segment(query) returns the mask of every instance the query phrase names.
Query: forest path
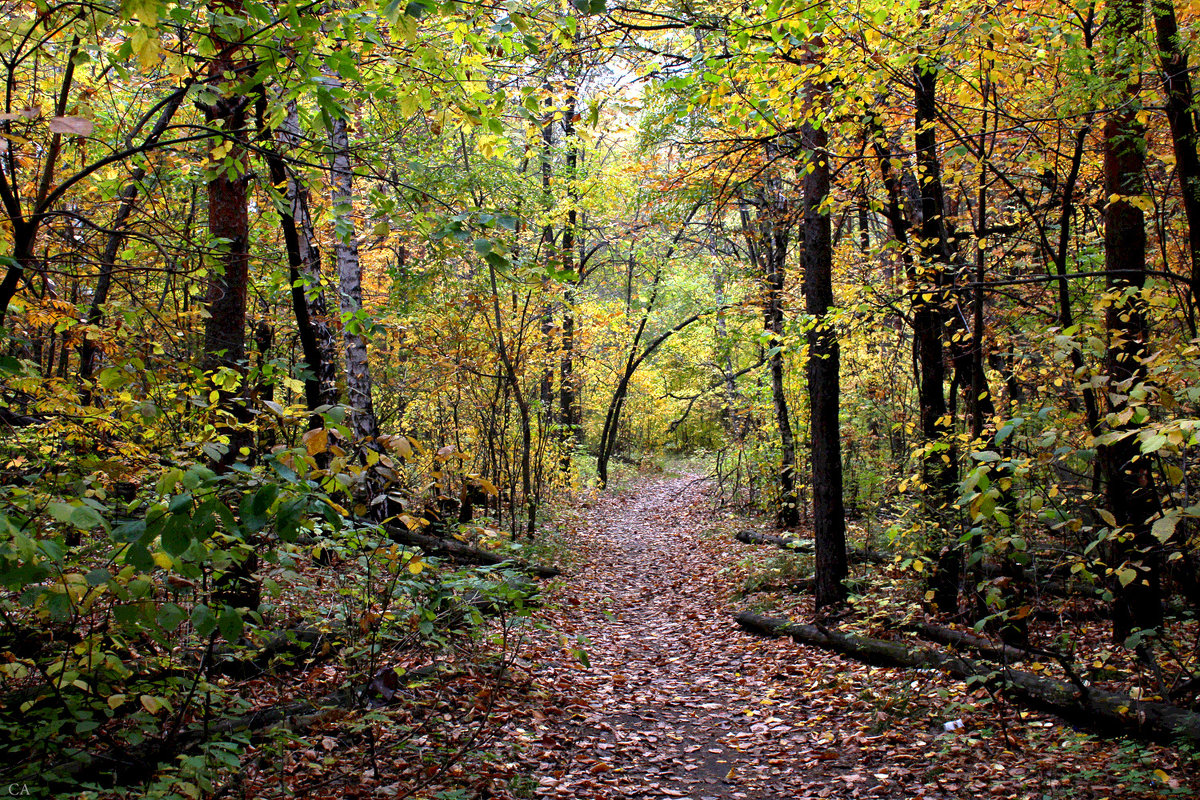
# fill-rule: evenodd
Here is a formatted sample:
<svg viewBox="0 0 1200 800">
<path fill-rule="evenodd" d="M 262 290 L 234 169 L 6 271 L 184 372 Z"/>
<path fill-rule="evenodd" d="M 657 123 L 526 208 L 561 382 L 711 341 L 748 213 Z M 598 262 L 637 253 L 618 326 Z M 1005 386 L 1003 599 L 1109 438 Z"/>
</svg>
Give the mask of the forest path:
<svg viewBox="0 0 1200 800">
<path fill-rule="evenodd" d="M 537 797 L 741 799 L 889 796 L 901 788 L 887 780 L 895 765 L 884 768 L 885 750 L 874 753 L 865 734 L 840 722 L 837 708 L 855 704 L 840 693 L 868 670 L 856 665 L 857 676 L 839 659 L 799 648 L 789 641 L 762 640 L 743 633 L 730 618 L 743 604 L 730 598 L 738 579 L 727 569 L 747 547 L 712 533 L 716 519 L 703 479 L 691 475 L 639 483 L 624 491 L 601 496 L 583 512 L 568 542 L 581 561 L 550 600 L 544 620 L 574 647 L 576 636 L 587 637 L 588 668 L 566 654 L 562 637 L 535 645 L 533 670 L 538 684 L 549 689 L 545 720 L 538 714 L 525 757 L 538 782 Z M 916 796 L 908 789 L 893 796 Z"/>
</svg>

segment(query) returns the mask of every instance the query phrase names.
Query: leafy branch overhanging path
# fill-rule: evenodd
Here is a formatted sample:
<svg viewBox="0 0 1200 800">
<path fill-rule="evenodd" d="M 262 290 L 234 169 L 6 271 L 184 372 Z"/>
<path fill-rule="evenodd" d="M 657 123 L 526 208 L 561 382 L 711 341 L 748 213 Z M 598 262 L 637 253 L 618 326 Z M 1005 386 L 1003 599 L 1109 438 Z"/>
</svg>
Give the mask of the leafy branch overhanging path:
<svg viewBox="0 0 1200 800">
<path fill-rule="evenodd" d="M 1113 743 L 1083 738 L 1056 719 L 993 704 L 964 711 L 954 703 L 968 699 L 963 685 L 936 673 L 870 667 L 785 641 L 754 638 L 738 628 L 731 616 L 747 602 L 732 596 L 743 574 L 738 560 L 764 557 L 763 550 L 732 542 L 726 528 L 734 521 L 713 512 L 704 481 L 695 475 L 640 482 L 628 491 L 602 496 L 584 511 L 569 539 L 580 560 L 542 614 L 557 635 L 537 637 L 530 655 L 535 681 L 550 691 L 544 710 L 513 724 L 507 735 L 523 746 L 527 769 L 538 778 L 537 797 L 743 799 L 849 797 L 898 798 L 956 798 L 978 793 L 1009 797 L 1044 796 L 1133 797 L 1108 781 L 1100 784 L 1090 767 L 1109 758 Z M 577 636 L 586 636 L 587 666 L 569 654 Z M 1071 754 L 1046 754 L 1045 742 L 1072 740 Z M 947 734 L 937 720 L 966 717 L 966 728 Z"/>
</svg>

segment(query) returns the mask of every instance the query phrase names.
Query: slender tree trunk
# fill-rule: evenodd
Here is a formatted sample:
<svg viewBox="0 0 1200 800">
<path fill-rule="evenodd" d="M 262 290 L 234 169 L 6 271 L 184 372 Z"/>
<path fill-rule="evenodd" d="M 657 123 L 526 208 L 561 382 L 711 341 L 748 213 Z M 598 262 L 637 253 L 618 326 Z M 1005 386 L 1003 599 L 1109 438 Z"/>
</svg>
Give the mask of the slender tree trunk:
<svg viewBox="0 0 1200 800">
<path fill-rule="evenodd" d="M 1083 125 L 1076 131 L 1070 168 L 1063 189 L 1062 203 L 1059 216 L 1059 235 L 1056 249 L 1052 253 L 1055 273 L 1058 278 L 1059 324 L 1065 332 L 1074 325 L 1068 275 L 1072 222 L 1075 209 L 1075 193 L 1087 138 L 1092 128 L 1092 115 L 1088 114 Z M 1084 385 L 1081 390 L 1088 430 L 1094 437 L 1100 434 L 1099 406 L 1095 389 L 1090 385 Z M 1083 374 L 1084 364 L 1082 353 L 1073 346 L 1068 354 L 1075 374 Z M 1098 459 L 1092 470 L 1092 491 L 1099 495 L 1103 477 L 1102 467 Z M 1013 394 L 1011 387 L 1015 382 L 1015 374 L 1009 369 L 1010 398 Z"/>
<path fill-rule="evenodd" d="M 352 430 L 359 440 L 372 442 L 379 432 L 372 401 L 372 382 L 364 327 L 366 323 L 362 313 L 362 273 L 353 214 L 354 191 L 347 121 L 336 115 L 331 117 L 330 135 L 331 153 L 332 202 L 335 220 L 334 258 L 339 278 L 340 309 L 344 322 L 343 337 L 346 354 L 346 368 L 348 399 L 351 409 Z"/>
<path fill-rule="evenodd" d="M 602 489 L 606 487 L 608 476 L 608 464 L 615 445 L 621 413 L 631 377 L 642 362 L 668 338 L 701 317 L 693 315 L 659 337 L 644 348 L 639 355 L 638 349 L 651 315 L 657 303 L 664 264 L 672 258 L 691 221 L 704 203 L 702 198 L 693 205 L 673 237 L 669 247 L 654 275 L 651 295 L 635 332 L 622 375 L 608 405 L 602 429 L 597 458 L 598 485 Z"/>
<path fill-rule="evenodd" d="M 8 214 L 12 231 L 13 253 L 4 277 L 0 282 L 0 328 L 4 327 L 8 308 L 27 270 L 35 264 L 34 248 L 42 220 L 49 209 L 49 196 L 57 175 L 58 158 L 61 153 L 63 134 L 55 131 L 51 136 L 40 170 L 40 175 L 27 216 L 22 211 L 15 165 L 7 175 L 0 171 L 0 200 Z M 76 57 L 79 51 L 80 39 L 77 34 L 72 41 L 54 108 L 55 116 L 64 115 L 72 91 Z"/>
<path fill-rule="evenodd" d="M 283 122 L 275 133 L 274 147 L 265 147 L 264 152 L 273 185 L 284 188 L 278 213 L 288 260 L 292 307 L 305 364 L 310 375 L 305 382 L 305 398 L 309 411 L 338 403 L 337 373 L 339 357 L 335 334 L 329 323 L 329 313 L 321 278 L 321 263 L 310 213 L 308 190 L 294 170 L 289 168 L 283 154 L 297 150 L 302 144 L 296 103 L 290 102 Z M 310 426 L 322 425 L 319 415 L 310 417 Z"/>
<path fill-rule="evenodd" d="M 566 159 L 567 196 L 568 200 L 567 219 L 561 237 L 562 268 L 567 284 L 563 292 L 563 311 L 560 362 L 560 420 L 563 430 L 563 442 L 568 450 L 582 441 L 582 410 L 579 404 L 578 389 L 578 377 L 575 371 L 575 314 L 576 290 L 583 276 L 574 274 L 577 268 L 575 249 L 578 245 L 578 188 L 576 184 L 579 155 L 578 143 L 575 138 L 574 118 L 577 102 L 574 83 L 571 82 L 563 121 L 564 141 L 567 148 Z M 570 469 L 570 456 L 568 451 L 564 456 L 563 469 Z"/>
<path fill-rule="evenodd" d="M 827 316 L 833 304 L 831 222 L 826 204 L 830 193 L 830 168 L 827 131 L 809 126 L 805 136 L 812 161 L 804 178 L 804 239 L 803 262 L 806 312 L 816 323 L 808 333 L 809 357 L 806 369 L 811 419 L 811 458 L 815 555 L 814 589 L 816 606 L 820 608 L 841 603 L 846 597 L 845 579 L 848 575 L 839 414 L 840 400 L 840 348 L 836 333 Z"/>
<path fill-rule="evenodd" d="M 731 345 L 725 311 L 720 309 L 715 316 L 714 325 L 716 337 L 717 361 L 722 374 L 725 392 L 725 403 L 723 414 L 728 431 L 735 441 L 739 441 L 743 438 L 745 421 L 741 410 L 743 398 L 737 387 Z M 711 275 L 715 302 L 722 309 L 726 304 L 725 278 L 722 265 L 714 265 Z"/>
<path fill-rule="evenodd" d="M 542 304 L 541 331 L 546 351 L 539 392 L 543 413 L 550 413 L 555 406 L 554 387 L 554 370 L 551 359 L 554 348 L 554 309 L 548 291 Z M 546 102 L 550 109 L 541 131 L 542 138 L 540 164 L 542 187 L 543 213 L 549 218 L 553 214 L 554 206 L 552 179 L 552 155 L 554 116 L 552 100 L 549 96 Z M 541 255 L 549 260 L 553 260 L 555 251 L 555 236 L 553 226 L 548 220 L 542 229 Z"/>
<path fill-rule="evenodd" d="M 1129 394 L 1146 379 L 1146 360 L 1149 354 L 1147 308 L 1141 292 L 1146 282 L 1146 236 L 1143 212 L 1132 199 L 1144 194 L 1143 175 L 1146 163 L 1145 130 L 1136 118 L 1140 109 L 1140 76 L 1136 51 L 1143 26 L 1142 0 L 1115 0 L 1108 8 L 1112 59 L 1110 76 L 1118 83 L 1117 106 L 1110 113 L 1104 127 L 1104 167 L 1105 195 L 1110 198 L 1104 213 L 1105 262 L 1106 282 L 1111 302 L 1104 315 L 1110 339 L 1105 361 L 1114 415 L 1129 408 Z M 1136 628 L 1157 628 L 1163 621 L 1160 582 L 1161 560 L 1159 544 L 1151 534 L 1150 518 L 1160 507 L 1150 459 L 1141 454 L 1130 422 L 1116 428 L 1130 433 L 1099 449 L 1105 476 L 1107 504 L 1122 533 L 1114 550 L 1118 581 L 1114 587 L 1113 638 L 1120 643 Z M 1123 568 L 1135 571 L 1131 579 L 1122 578 Z"/>
<path fill-rule="evenodd" d="M 492 292 L 493 307 L 496 329 L 497 348 L 500 356 L 506 382 L 518 409 L 522 439 L 520 475 L 523 498 L 526 508 L 526 536 L 532 539 L 535 533 L 538 508 L 537 494 L 533 490 L 533 483 L 531 459 L 532 447 L 532 433 L 531 410 L 514 363 L 514 356 L 509 352 L 503 330 L 503 316 L 501 312 L 495 266 L 489 261 L 487 265 Z M 514 498 L 514 536 L 515 532 L 515 512 L 516 504 Z"/>
</svg>

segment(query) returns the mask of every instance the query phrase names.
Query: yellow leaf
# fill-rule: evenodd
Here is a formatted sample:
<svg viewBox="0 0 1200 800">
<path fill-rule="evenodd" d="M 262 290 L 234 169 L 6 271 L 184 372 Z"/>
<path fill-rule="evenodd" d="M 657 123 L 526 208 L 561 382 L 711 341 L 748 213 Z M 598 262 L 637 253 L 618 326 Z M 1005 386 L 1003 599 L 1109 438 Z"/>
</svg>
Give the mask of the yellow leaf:
<svg viewBox="0 0 1200 800">
<path fill-rule="evenodd" d="M 499 493 L 497 487 L 487 479 L 481 476 L 472 476 L 471 481 L 480 488 L 487 494 L 491 496 L 497 496 Z"/>
<path fill-rule="evenodd" d="M 148 695 L 142 695 L 139 699 L 142 706 L 148 713 L 153 714 L 157 713 L 163 706 L 159 698 Z"/>
<path fill-rule="evenodd" d="M 315 455 L 319 453 L 324 452 L 328 449 L 328 430 L 324 428 L 319 428 L 308 431 L 301 436 L 301 440 L 304 444 L 309 455 Z"/>
<path fill-rule="evenodd" d="M 918 572 L 922 572 L 924 568 L 924 563 L 920 560 L 914 560 L 912 564 L 914 571 Z"/>
<path fill-rule="evenodd" d="M 1160 781 L 1165 784 L 1170 780 L 1170 776 L 1166 772 L 1161 769 L 1155 769 L 1152 774 Z"/>
<path fill-rule="evenodd" d="M 107 704 L 111 709 L 115 709 L 125 702 L 126 696 L 123 694 L 113 694 L 107 698 Z"/>
<path fill-rule="evenodd" d="M 424 562 L 418 559 L 414 559 L 408 562 L 407 567 L 408 571 L 414 575 L 418 574 L 423 570 L 425 566 Z"/>
</svg>

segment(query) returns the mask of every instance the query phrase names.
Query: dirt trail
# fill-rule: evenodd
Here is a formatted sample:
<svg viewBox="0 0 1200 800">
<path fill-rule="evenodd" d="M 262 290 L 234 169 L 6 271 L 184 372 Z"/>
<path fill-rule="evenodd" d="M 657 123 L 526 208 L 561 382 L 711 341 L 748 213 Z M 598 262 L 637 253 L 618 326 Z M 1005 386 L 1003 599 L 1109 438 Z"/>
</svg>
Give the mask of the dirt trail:
<svg viewBox="0 0 1200 800">
<path fill-rule="evenodd" d="M 738 562 L 773 558 L 775 550 L 737 544 L 731 537 L 740 521 L 715 514 L 701 479 L 686 477 L 642 481 L 623 492 L 601 495 L 582 515 L 567 543 L 578 559 L 539 615 L 558 634 L 534 636 L 525 652 L 530 693 L 514 706 L 514 717 L 501 733 L 518 755 L 509 768 L 534 777 L 516 796 L 594 800 L 686 797 L 701 800 L 803 800 L 807 798 L 851 798 L 957 800 L 965 797 L 1052 800 L 1162 798 L 1162 783 L 1119 763 L 1120 751 L 1112 742 L 1081 737 L 1056 719 L 969 697 L 963 685 L 937 672 L 873 668 L 781 640 L 765 640 L 746 635 L 731 618 L 749 602 L 732 596 L 745 572 Z M 586 667 L 568 653 L 575 636 L 588 637 Z M 1159 764 L 1168 772 L 1185 770 L 1174 757 L 1158 749 Z M 954 720 L 957 730 L 946 733 L 944 723 Z"/>
<path fill-rule="evenodd" d="M 739 630 L 730 618 L 729 578 L 720 574 L 741 546 L 702 535 L 710 521 L 702 480 L 689 476 L 638 485 L 635 492 L 600 498 L 571 542 L 585 557 L 557 599 L 563 610 L 551 623 L 564 634 L 587 636 L 590 669 L 566 663 L 543 665 L 539 681 L 555 686 L 565 713 L 543 732 L 542 775 L 538 796 L 607 797 L 773 798 L 815 796 L 851 796 L 854 786 L 837 779 L 859 763 L 850 750 L 832 749 L 826 725 L 813 726 L 812 710 L 779 702 L 793 684 L 807 679 L 803 653 L 790 643 L 753 639 Z M 808 752 L 820 749 L 824 768 L 796 771 L 798 752 Z"/>
</svg>

